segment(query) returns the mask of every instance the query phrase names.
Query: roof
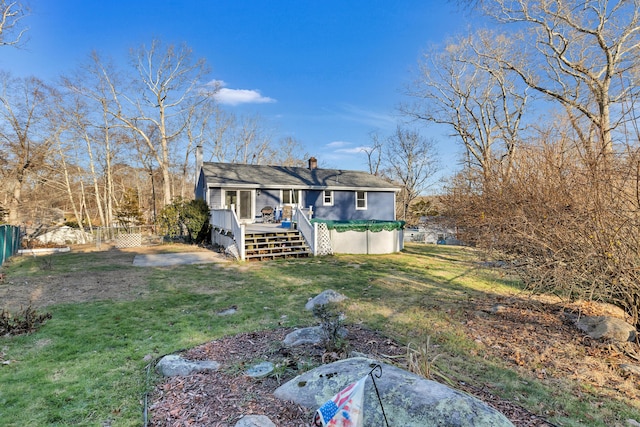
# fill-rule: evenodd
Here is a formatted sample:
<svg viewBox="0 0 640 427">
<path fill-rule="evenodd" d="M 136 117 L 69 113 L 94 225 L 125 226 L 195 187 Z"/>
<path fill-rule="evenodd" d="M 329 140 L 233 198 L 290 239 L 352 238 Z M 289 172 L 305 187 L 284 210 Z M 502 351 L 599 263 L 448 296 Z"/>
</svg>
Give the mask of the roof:
<svg viewBox="0 0 640 427">
<path fill-rule="evenodd" d="M 398 187 L 379 177 L 365 172 L 359 171 L 316 168 L 273 166 L 204 162 L 202 168 L 208 187 L 263 188 L 278 188 L 309 189 L 354 190 L 399 191 Z"/>
</svg>

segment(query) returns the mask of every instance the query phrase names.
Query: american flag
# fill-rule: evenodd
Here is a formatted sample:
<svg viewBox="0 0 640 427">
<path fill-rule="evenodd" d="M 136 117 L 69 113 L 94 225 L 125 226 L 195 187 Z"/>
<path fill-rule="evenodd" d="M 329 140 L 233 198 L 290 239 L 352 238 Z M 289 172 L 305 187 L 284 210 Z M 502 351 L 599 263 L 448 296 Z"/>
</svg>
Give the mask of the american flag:
<svg viewBox="0 0 640 427">
<path fill-rule="evenodd" d="M 363 409 L 364 387 L 368 374 L 358 381 L 349 385 L 338 393 L 318 409 L 315 416 L 314 421 L 317 426 L 346 427 L 362 427 L 363 423 Z"/>
</svg>

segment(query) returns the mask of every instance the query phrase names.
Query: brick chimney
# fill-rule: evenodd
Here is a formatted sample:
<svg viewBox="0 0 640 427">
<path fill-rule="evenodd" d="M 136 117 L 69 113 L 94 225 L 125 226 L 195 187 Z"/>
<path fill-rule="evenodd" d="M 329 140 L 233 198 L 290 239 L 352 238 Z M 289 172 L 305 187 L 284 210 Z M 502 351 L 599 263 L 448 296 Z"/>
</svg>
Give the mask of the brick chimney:
<svg viewBox="0 0 640 427">
<path fill-rule="evenodd" d="M 315 157 L 311 157 L 308 161 L 309 167 L 310 170 L 314 170 L 318 168 L 317 160 Z"/>
</svg>

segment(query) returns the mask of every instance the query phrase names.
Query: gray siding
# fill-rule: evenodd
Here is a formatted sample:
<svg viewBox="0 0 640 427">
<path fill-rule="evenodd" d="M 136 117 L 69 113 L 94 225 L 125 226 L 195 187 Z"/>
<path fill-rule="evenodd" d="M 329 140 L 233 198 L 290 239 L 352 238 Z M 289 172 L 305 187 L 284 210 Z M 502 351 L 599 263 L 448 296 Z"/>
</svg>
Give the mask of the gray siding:
<svg viewBox="0 0 640 427">
<path fill-rule="evenodd" d="M 259 215 L 262 208 L 269 206 L 275 208 L 279 206 L 280 202 L 279 198 L 280 196 L 279 190 L 270 189 L 264 189 L 260 190 L 261 194 L 256 196 L 256 214 Z"/>
<path fill-rule="evenodd" d="M 383 192 L 367 191 L 367 209 L 361 210 L 356 210 L 356 191 L 334 191 L 334 206 L 324 206 L 323 190 L 304 190 L 301 195 L 302 207 L 313 206 L 314 218 L 333 220 L 395 220 L 394 193 L 389 191 Z M 260 189 L 260 195 L 256 194 L 255 205 L 255 213 L 259 218 L 261 209 L 266 206 L 276 208 L 281 207 L 280 200 L 280 189 Z M 211 208 L 217 209 L 222 208 L 221 200 L 222 188 L 209 188 L 209 203 Z M 198 198 L 204 192 L 199 183 L 196 193 Z"/>
<path fill-rule="evenodd" d="M 320 191 L 309 191 L 306 199 L 307 205 L 313 205 L 314 209 L 314 218 L 333 220 L 395 220 L 394 192 L 379 192 L 367 191 L 367 209 L 361 210 L 356 210 L 356 200 L 354 191 L 333 191 L 333 206 L 323 206 L 323 193 Z"/>
<path fill-rule="evenodd" d="M 367 210 L 370 214 L 370 217 L 365 219 L 391 220 L 395 220 L 395 193 L 391 192 L 368 192 L 368 203 Z M 355 194 L 352 194 L 354 198 L 353 202 L 355 207 Z M 363 212 L 362 210 L 357 212 Z"/>
<path fill-rule="evenodd" d="M 205 178 L 203 173 L 201 172 L 198 178 L 198 181 L 196 185 L 195 192 L 195 198 L 198 199 L 205 199 Z"/>
</svg>

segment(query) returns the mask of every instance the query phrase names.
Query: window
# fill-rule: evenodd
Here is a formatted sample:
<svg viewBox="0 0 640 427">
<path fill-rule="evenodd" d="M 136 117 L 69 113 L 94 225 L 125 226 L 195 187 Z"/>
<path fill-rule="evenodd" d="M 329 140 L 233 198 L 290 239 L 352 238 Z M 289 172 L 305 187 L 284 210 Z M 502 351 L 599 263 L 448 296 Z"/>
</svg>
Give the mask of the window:
<svg viewBox="0 0 640 427">
<path fill-rule="evenodd" d="M 367 192 L 363 191 L 356 191 L 356 209 L 359 210 L 366 210 L 367 208 Z"/>
<path fill-rule="evenodd" d="M 282 196 L 281 200 L 282 204 L 298 204 L 299 197 L 299 193 L 297 190 L 289 189 L 283 189 L 282 192 Z"/>
<path fill-rule="evenodd" d="M 333 191 L 328 190 L 324 190 L 326 191 L 323 191 L 323 205 L 326 206 L 333 206 Z"/>
</svg>

